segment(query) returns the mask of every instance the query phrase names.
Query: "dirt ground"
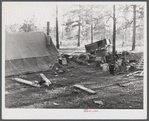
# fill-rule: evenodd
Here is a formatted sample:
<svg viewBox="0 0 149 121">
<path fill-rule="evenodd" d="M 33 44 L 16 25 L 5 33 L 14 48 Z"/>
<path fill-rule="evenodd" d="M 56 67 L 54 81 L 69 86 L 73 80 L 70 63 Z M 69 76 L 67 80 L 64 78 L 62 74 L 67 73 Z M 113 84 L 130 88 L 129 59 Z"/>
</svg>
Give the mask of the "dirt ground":
<svg viewBox="0 0 149 121">
<path fill-rule="evenodd" d="M 5 104 L 6 108 L 60 108 L 93 109 L 143 109 L 143 77 L 139 77 L 131 76 L 127 77 L 126 75 L 130 72 L 126 72 L 123 74 L 111 76 L 109 72 L 103 72 L 100 68 L 96 68 L 92 65 L 81 65 L 74 63 L 69 64 L 65 66 L 66 72 L 57 76 L 56 76 L 50 71 L 42 72 L 45 76 L 51 80 L 52 84 L 50 87 L 40 87 L 42 88 L 33 87 L 10 80 L 13 77 L 9 77 L 5 79 Z M 75 84 L 79 84 L 92 90 L 96 91 L 96 94 L 90 94 L 84 91 L 78 89 L 74 87 Z M 27 79 L 31 81 L 40 80 L 36 74 L 27 74 Z M 138 62 L 142 53 L 131 54 L 130 57 L 135 58 Z M 99 101 L 103 103 L 98 104 L 93 101 Z"/>
</svg>

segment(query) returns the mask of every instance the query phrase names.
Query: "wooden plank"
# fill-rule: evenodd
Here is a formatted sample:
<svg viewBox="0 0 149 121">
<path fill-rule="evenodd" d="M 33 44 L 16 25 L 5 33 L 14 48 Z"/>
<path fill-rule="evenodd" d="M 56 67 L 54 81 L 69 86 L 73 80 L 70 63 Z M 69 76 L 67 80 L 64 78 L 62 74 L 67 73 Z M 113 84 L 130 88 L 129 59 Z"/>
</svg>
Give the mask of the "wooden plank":
<svg viewBox="0 0 149 121">
<path fill-rule="evenodd" d="M 44 74 L 40 73 L 40 76 L 47 82 L 45 84 L 48 86 L 53 83 L 50 82 L 50 81 Z"/>
<path fill-rule="evenodd" d="M 131 73 L 125 76 L 135 75 L 133 74 L 135 74 L 143 72 L 141 71 L 138 71 Z"/>
<path fill-rule="evenodd" d="M 12 78 L 12 80 L 22 83 L 32 86 L 37 87 L 42 87 L 37 83 L 33 82 L 19 78 Z"/>
<path fill-rule="evenodd" d="M 88 93 L 95 94 L 96 94 L 96 92 L 92 90 L 87 88 L 77 84 L 73 86 L 75 87 L 88 92 Z"/>
<path fill-rule="evenodd" d="M 144 71 L 142 71 L 140 75 L 141 76 L 145 75 L 144 74 Z"/>
</svg>

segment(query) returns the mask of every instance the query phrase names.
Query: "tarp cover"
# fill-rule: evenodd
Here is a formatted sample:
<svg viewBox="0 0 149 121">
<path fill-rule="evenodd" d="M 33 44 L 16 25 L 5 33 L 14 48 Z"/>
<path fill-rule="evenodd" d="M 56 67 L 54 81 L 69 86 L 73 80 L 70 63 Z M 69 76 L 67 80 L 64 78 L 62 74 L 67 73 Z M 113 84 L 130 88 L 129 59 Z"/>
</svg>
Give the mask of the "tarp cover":
<svg viewBox="0 0 149 121">
<path fill-rule="evenodd" d="M 86 45 L 85 44 L 86 52 L 92 53 L 96 52 L 94 51 L 100 47 L 101 48 L 107 46 L 105 45 L 110 45 L 111 43 L 110 39 L 102 39 L 104 40 L 100 40 L 90 44 Z"/>
<path fill-rule="evenodd" d="M 5 39 L 5 71 L 6 76 L 8 76 L 26 73 L 32 72 L 45 71 L 49 69 L 49 65 L 54 63 L 58 54 L 58 52 L 52 41 L 51 37 L 50 36 L 46 36 L 43 32 L 31 32 L 33 33 L 28 33 L 10 34 L 6 34 Z"/>
</svg>

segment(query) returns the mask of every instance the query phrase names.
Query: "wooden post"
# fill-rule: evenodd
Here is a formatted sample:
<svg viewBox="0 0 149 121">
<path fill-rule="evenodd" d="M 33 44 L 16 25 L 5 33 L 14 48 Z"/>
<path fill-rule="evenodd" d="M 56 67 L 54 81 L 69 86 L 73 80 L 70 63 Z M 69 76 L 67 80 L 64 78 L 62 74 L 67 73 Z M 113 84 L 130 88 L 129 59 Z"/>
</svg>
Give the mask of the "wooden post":
<svg viewBox="0 0 149 121">
<path fill-rule="evenodd" d="M 79 19 L 78 32 L 78 41 L 77 45 L 79 48 L 80 44 L 80 28 L 81 20 L 80 9 L 80 5 L 79 8 Z"/>
<path fill-rule="evenodd" d="M 93 43 L 93 23 L 91 21 L 91 43 Z"/>
<path fill-rule="evenodd" d="M 91 15 L 91 43 L 93 43 L 93 20 L 92 20 L 92 15 Z M 91 10 L 92 10 L 93 6 L 91 6 Z M 91 13 L 92 14 L 92 13 Z"/>
<path fill-rule="evenodd" d="M 78 43 L 77 45 L 79 48 L 80 44 L 80 17 L 79 15 L 79 20 L 78 33 Z"/>
<path fill-rule="evenodd" d="M 56 46 L 58 50 L 59 48 L 59 38 L 58 25 L 58 6 L 56 4 Z"/>
<path fill-rule="evenodd" d="M 132 45 L 132 50 L 135 50 L 135 44 L 136 34 L 135 36 L 136 32 L 136 5 L 133 5 L 134 13 L 133 21 L 134 19 L 133 24 L 133 32 Z"/>
<path fill-rule="evenodd" d="M 115 5 L 113 5 L 113 55 L 115 55 L 115 48 L 116 42 L 115 44 L 116 32 L 116 24 L 115 11 Z"/>
<path fill-rule="evenodd" d="M 49 31 L 50 31 L 49 27 L 50 23 L 48 21 L 47 23 L 47 35 L 49 35 Z"/>
</svg>

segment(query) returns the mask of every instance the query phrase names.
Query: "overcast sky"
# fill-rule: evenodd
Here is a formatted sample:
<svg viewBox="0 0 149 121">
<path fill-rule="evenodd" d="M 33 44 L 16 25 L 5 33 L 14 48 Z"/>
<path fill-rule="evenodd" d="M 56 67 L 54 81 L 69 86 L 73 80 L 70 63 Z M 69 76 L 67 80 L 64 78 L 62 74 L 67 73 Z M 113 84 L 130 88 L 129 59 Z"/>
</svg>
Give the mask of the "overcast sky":
<svg viewBox="0 0 149 121">
<path fill-rule="evenodd" d="M 51 25 L 54 25 L 55 23 L 55 11 L 56 13 L 55 9 L 56 7 L 55 3 L 50 2 L 52 3 L 42 2 L 43 3 L 37 2 L 7 2 L 3 3 L 3 15 L 5 22 L 6 25 L 14 23 L 16 23 L 20 24 L 24 22 L 24 20 L 25 20 L 29 19 L 33 17 L 34 14 L 37 19 L 37 21 L 36 22 L 41 24 L 42 25 L 46 24 L 47 21 L 50 21 Z"/>
<path fill-rule="evenodd" d="M 36 25 L 46 26 L 48 20 L 50 23 L 50 27 L 54 27 L 55 25 L 56 9 L 56 5 L 58 5 L 58 13 L 59 25 L 61 25 L 63 21 L 63 15 L 66 11 L 70 10 L 72 5 L 77 4 L 79 4 L 76 2 L 3 2 L 2 5 L 2 16 L 4 24 L 6 25 L 15 24 L 13 23 L 21 24 L 25 21 L 23 20 L 28 20 L 32 18 L 33 16 L 34 15 L 36 19 Z M 83 5 L 88 4 L 97 4 L 95 3 L 91 3 L 87 2 L 89 3 L 78 3 Z M 60 28 L 61 30 L 61 27 Z"/>
<path fill-rule="evenodd" d="M 3 2 L 2 5 L 2 18 L 5 25 L 7 25 L 15 23 L 21 24 L 25 21 L 23 20 L 27 20 L 33 17 L 34 14 L 36 19 L 37 18 L 36 22 L 37 26 L 39 24 L 41 24 L 41 26 L 46 26 L 47 21 L 50 21 L 50 26 L 53 27 L 55 26 L 55 22 L 56 8 L 56 4 L 58 5 L 59 11 L 59 24 L 61 24 L 63 20 L 63 15 L 67 10 L 71 9 L 71 6 L 75 4 L 91 5 L 92 4 L 96 5 L 99 4 L 104 4 L 110 5 L 115 4 L 114 2 L 110 3 L 104 2 L 105 3 L 97 2 L 82 2 L 84 3 L 76 2 Z M 123 4 L 124 6 L 124 3 L 118 3 L 116 4 Z M 125 3 L 125 4 L 129 4 L 127 3 Z M 111 10 L 113 9 L 111 8 L 110 8 Z"/>
</svg>

